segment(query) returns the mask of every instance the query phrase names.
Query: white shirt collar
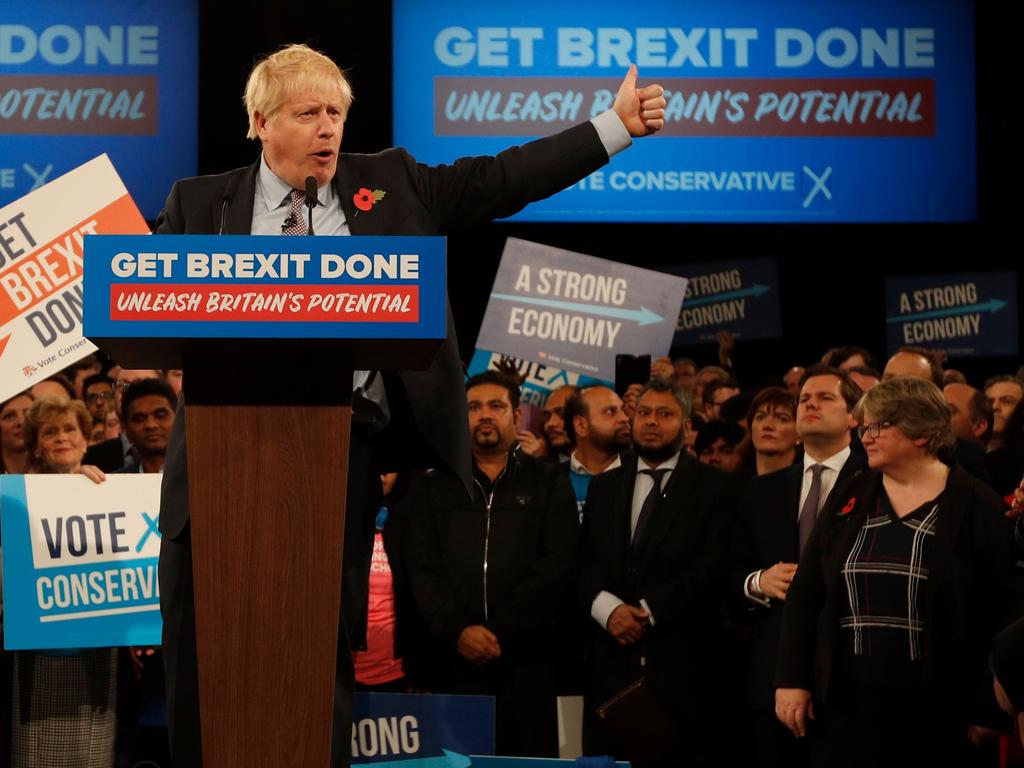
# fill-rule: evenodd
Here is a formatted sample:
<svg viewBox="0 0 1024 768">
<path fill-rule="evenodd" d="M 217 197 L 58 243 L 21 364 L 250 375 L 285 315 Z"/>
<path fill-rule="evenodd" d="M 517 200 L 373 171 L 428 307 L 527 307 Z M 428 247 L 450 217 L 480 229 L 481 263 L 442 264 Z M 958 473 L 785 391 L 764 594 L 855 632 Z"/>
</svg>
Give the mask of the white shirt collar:
<svg viewBox="0 0 1024 768">
<path fill-rule="evenodd" d="M 841 471 L 851 453 L 851 449 L 848 444 L 844 449 L 825 460 L 820 462 L 816 461 L 805 452 L 803 462 L 803 469 L 805 474 L 813 466 L 820 463 L 821 464 L 837 473 Z"/>
<path fill-rule="evenodd" d="M 261 154 L 258 181 L 257 197 L 261 197 L 265 205 L 265 210 L 272 211 L 286 205 L 293 187 L 276 175 L 269 167 L 263 154 Z M 329 206 L 333 198 L 334 191 L 332 183 L 328 183 L 318 189 L 318 205 Z"/>
<path fill-rule="evenodd" d="M 594 474 L 587 469 L 577 458 L 574 451 L 570 456 L 569 462 L 571 471 L 576 474 L 585 475 L 590 475 Z M 614 459 L 603 471 L 609 471 L 621 467 L 621 455 L 616 455 Z"/>
<path fill-rule="evenodd" d="M 658 465 L 657 467 L 653 467 L 641 458 L 638 456 L 637 463 L 637 469 L 638 473 L 644 470 L 665 469 L 675 469 L 677 466 L 681 452 L 676 452 L 672 457 Z"/>
</svg>

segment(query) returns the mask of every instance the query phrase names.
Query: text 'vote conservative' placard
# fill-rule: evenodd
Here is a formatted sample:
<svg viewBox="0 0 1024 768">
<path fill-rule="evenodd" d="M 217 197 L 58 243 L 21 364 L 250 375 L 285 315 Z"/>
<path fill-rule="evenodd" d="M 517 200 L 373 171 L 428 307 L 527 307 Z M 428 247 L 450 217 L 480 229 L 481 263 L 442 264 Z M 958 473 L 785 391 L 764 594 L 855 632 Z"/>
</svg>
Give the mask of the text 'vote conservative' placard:
<svg viewBox="0 0 1024 768">
<path fill-rule="evenodd" d="M 1017 355 L 1019 350 L 1018 337 L 1017 272 L 926 275 L 886 278 L 886 310 L 887 348 L 890 355 L 903 346 L 919 346 L 942 351 L 951 356 L 986 356 Z"/>
<path fill-rule="evenodd" d="M 510 237 L 504 250 L 476 346 L 586 375 L 602 381 L 614 381 L 616 353 L 664 355 L 668 353 L 687 283 L 686 279 Z"/>
<path fill-rule="evenodd" d="M 2 516 L 4 645 L 8 649 L 45 649 L 160 644 L 161 630 L 158 575 L 160 474 L 110 474 L 104 483 L 96 484 L 82 475 L 0 475 L 0 512 Z"/>
<path fill-rule="evenodd" d="M 148 227 L 106 154 L 102 155 L 0 209 L 0 401 L 26 389 L 97 349 L 83 334 L 83 240 L 89 235 L 104 233 L 148 233 Z"/>
<path fill-rule="evenodd" d="M 147 238 L 86 237 L 85 319 L 88 331 L 93 337 L 212 338 L 391 338 L 432 339 L 445 338 L 445 239 L 432 237 L 333 237 L 166 235 Z"/>
</svg>

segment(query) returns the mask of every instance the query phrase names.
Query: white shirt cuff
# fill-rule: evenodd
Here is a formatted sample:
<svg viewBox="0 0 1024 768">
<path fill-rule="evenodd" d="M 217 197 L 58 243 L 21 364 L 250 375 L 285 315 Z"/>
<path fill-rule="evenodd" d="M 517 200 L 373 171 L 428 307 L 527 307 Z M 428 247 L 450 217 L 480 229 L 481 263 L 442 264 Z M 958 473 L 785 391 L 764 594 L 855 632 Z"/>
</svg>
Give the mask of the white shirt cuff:
<svg viewBox="0 0 1024 768">
<path fill-rule="evenodd" d="M 611 613 L 620 605 L 625 601 L 606 591 L 601 591 L 595 598 L 591 607 L 591 615 L 603 629 L 607 629 L 607 623 Z"/>
<path fill-rule="evenodd" d="M 654 626 L 655 620 L 647 602 L 644 598 L 641 598 L 639 602 L 640 602 L 640 606 L 648 615 L 649 620 L 652 627 Z"/>
<path fill-rule="evenodd" d="M 749 588 L 753 578 L 760 571 L 753 571 L 744 581 L 743 587 L 744 597 L 752 602 L 766 607 L 770 606 L 770 601 L 765 597 L 758 597 L 751 592 Z"/>
<path fill-rule="evenodd" d="M 607 111 L 591 119 L 591 121 L 598 133 L 600 140 L 610 159 L 618 153 L 632 145 L 632 139 L 622 121 L 614 110 Z"/>
</svg>

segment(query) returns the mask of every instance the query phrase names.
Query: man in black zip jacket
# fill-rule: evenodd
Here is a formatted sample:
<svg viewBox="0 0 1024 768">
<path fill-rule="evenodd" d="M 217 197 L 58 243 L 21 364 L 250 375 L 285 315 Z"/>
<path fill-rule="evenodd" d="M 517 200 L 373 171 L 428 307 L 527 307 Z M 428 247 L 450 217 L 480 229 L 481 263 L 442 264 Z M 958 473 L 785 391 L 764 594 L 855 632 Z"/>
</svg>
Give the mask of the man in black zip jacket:
<svg viewBox="0 0 1024 768">
<path fill-rule="evenodd" d="M 552 641 L 559 599 L 575 573 L 578 521 L 574 493 L 563 470 L 522 453 L 516 444 L 520 394 L 517 382 L 494 370 L 471 378 L 466 385 L 472 454 L 474 459 L 474 492 L 471 498 L 456 474 L 441 469 L 429 475 L 424 499 L 409 525 L 405 551 L 414 597 L 434 646 L 434 679 L 426 681 L 434 692 L 495 695 L 497 754 L 557 758 L 557 727 Z"/>
</svg>

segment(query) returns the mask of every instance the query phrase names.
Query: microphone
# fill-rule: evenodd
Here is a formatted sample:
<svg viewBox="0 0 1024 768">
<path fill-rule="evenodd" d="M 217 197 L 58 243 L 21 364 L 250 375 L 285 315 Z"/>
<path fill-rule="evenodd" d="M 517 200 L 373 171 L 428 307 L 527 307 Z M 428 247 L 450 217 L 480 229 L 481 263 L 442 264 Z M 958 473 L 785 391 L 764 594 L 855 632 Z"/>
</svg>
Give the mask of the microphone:
<svg viewBox="0 0 1024 768">
<path fill-rule="evenodd" d="M 317 193 L 317 183 L 315 177 L 309 175 L 305 180 L 305 204 L 308 209 L 308 221 L 307 234 L 311 236 L 314 234 L 312 219 L 313 208 L 318 204 Z"/>
<path fill-rule="evenodd" d="M 233 196 L 239 182 L 239 177 L 236 175 L 231 178 L 225 190 L 222 200 L 222 204 L 218 234 L 221 235 L 225 234 L 227 209 L 233 200 Z"/>
</svg>

